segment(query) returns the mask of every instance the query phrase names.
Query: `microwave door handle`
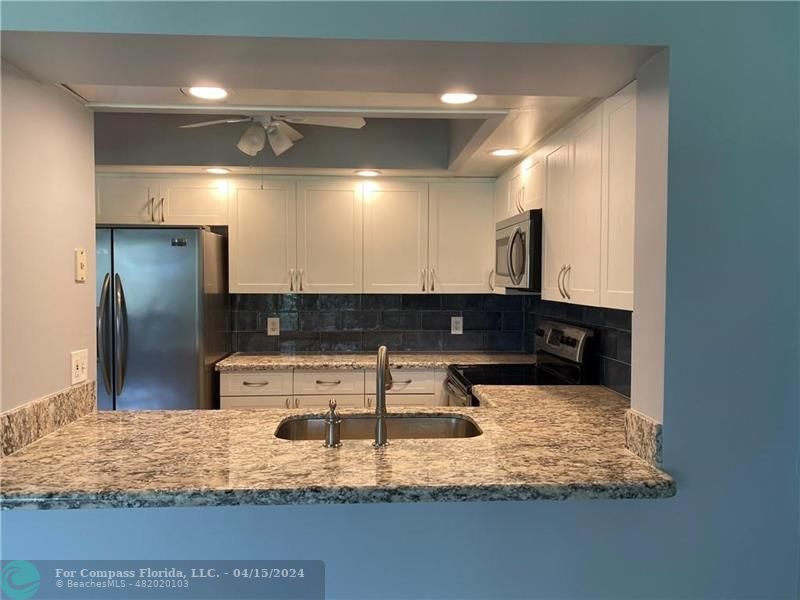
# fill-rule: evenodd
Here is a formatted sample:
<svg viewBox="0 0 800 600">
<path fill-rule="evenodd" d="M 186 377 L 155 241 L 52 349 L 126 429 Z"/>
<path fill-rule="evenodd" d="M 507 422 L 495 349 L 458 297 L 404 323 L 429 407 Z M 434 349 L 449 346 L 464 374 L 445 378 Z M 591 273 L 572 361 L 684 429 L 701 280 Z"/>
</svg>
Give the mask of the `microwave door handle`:
<svg viewBox="0 0 800 600">
<path fill-rule="evenodd" d="M 521 282 L 523 273 L 518 273 L 514 270 L 512 257 L 514 246 L 517 240 L 522 234 L 520 228 L 516 228 L 509 241 L 508 256 L 508 268 L 510 277 L 515 286 Z"/>
</svg>

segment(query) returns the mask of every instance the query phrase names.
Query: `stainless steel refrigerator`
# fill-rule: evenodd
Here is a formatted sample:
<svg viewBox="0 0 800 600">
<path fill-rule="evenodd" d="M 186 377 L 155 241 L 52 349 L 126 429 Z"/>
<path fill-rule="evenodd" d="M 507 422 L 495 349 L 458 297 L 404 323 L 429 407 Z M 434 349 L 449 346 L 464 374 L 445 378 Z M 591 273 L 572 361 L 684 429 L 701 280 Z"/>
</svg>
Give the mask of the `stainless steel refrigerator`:
<svg viewBox="0 0 800 600">
<path fill-rule="evenodd" d="M 97 339 L 98 409 L 103 410 L 193 409 L 216 408 L 218 395 L 215 388 L 214 364 L 228 352 L 227 296 L 223 237 L 202 229 L 130 228 L 97 228 L 96 233 L 97 282 Z"/>
</svg>

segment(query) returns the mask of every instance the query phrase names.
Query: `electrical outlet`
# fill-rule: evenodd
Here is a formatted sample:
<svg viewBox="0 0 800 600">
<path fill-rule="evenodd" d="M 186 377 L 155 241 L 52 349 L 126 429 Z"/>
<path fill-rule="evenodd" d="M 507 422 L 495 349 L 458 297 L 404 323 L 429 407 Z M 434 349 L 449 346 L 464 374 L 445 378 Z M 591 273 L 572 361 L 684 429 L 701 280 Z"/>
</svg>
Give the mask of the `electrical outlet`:
<svg viewBox="0 0 800 600">
<path fill-rule="evenodd" d="M 456 335 L 463 335 L 463 316 L 452 316 L 451 319 L 451 334 Z"/>
<path fill-rule="evenodd" d="M 267 336 L 278 336 L 280 333 L 280 319 L 277 317 L 272 317 L 267 319 Z"/>
<path fill-rule="evenodd" d="M 72 385 L 86 381 L 88 378 L 88 349 L 83 349 L 81 350 L 70 352 L 71 364 L 71 383 Z"/>
<path fill-rule="evenodd" d="M 84 283 L 87 279 L 87 272 L 88 268 L 86 250 L 82 248 L 75 248 L 74 253 L 74 265 L 75 273 L 74 277 L 76 282 Z"/>
</svg>

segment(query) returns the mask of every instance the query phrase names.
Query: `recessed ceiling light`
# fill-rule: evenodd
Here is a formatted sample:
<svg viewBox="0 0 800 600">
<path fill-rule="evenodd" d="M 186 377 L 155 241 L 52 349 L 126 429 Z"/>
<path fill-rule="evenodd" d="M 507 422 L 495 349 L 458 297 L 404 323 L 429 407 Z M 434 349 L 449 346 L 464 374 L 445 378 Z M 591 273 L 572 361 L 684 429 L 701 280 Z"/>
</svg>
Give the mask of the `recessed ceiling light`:
<svg viewBox="0 0 800 600">
<path fill-rule="evenodd" d="M 221 167 L 209 167 L 211 168 L 206 168 L 205 171 L 210 174 L 221 175 L 230 173 L 230 169 Z"/>
<path fill-rule="evenodd" d="M 440 96 L 441 101 L 448 104 L 467 104 L 477 100 L 477 95 L 473 93 L 463 92 L 454 92 L 452 93 L 445 93 Z"/>
<path fill-rule="evenodd" d="M 514 148 L 500 148 L 489 151 L 489 154 L 500 157 L 504 157 L 515 156 L 519 154 L 521 150 Z"/>
<path fill-rule="evenodd" d="M 375 177 L 380 176 L 381 172 L 377 170 L 367 169 L 363 169 L 365 170 L 360 170 L 356 171 L 356 174 L 362 177 Z"/>
<path fill-rule="evenodd" d="M 225 89 L 217 87 L 212 87 L 194 86 L 196 87 L 181 88 L 181 91 L 196 98 L 207 100 L 218 100 L 227 97 L 228 93 Z"/>
</svg>

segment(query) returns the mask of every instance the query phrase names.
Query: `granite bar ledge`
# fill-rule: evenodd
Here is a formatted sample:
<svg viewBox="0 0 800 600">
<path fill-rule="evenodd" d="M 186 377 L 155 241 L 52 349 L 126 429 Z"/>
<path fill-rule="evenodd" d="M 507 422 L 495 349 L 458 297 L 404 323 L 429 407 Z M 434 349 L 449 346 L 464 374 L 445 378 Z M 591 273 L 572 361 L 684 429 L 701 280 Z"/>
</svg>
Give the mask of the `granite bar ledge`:
<svg viewBox="0 0 800 600">
<path fill-rule="evenodd" d="M 467 414 L 482 430 L 482 435 L 465 439 L 393 440 L 387 448 L 375 451 L 369 440 L 345 440 L 341 449 L 324 449 L 318 441 L 285 441 L 272 435 L 280 422 L 287 418 L 286 409 L 245 410 L 91 413 L 1 461 L 0 504 L 3 509 L 22 508 L 47 509 L 68 508 L 199 506 L 361 503 L 656 498 L 674 496 L 676 489 L 672 477 L 625 449 L 624 416 L 628 400 L 605 388 L 593 386 L 477 386 L 482 407 L 392 408 L 392 414 Z M 365 409 L 346 409 L 341 414 L 364 414 Z M 298 408 L 291 415 L 320 413 Z"/>
</svg>

